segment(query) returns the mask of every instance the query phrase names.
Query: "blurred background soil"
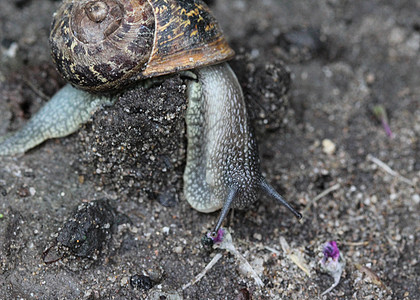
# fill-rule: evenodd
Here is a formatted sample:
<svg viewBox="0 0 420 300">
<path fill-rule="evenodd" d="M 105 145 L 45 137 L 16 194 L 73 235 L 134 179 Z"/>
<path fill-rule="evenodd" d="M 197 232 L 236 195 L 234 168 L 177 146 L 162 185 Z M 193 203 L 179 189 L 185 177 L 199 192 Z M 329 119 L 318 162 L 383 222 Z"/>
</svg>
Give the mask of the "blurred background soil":
<svg viewBox="0 0 420 300">
<path fill-rule="evenodd" d="M 49 141 L 19 157 L 0 158 L 0 299 L 160 299 L 265 299 L 420 299 L 420 71 L 420 5 L 418 1 L 345 1 L 207 0 L 237 55 L 231 64 L 243 87 L 259 142 L 262 169 L 267 179 L 305 215 L 300 223 L 281 206 L 265 196 L 247 211 L 237 211 L 225 224 L 231 231 L 236 248 L 251 264 L 264 283 L 260 289 L 232 254 L 221 250 L 211 253 L 201 247 L 200 238 L 214 223 L 219 213 L 203 214 L 190 208 L 182 196 L 182 174 L 185 163 L 185 85 L 177 75 L 150 90 L 138 89 L 127 92 L 115 106 L 102 109 L 77 133 L 65 138 Z M 61 1 L 45 0 L 0 1 L 0 136 L 19 128 L 65 83 L 56 72 L 49 53 L 48 36 L 51 17 Z M 57 236 L 79 204 L 108 198 L 113 217 L 123 215 L 125 221 L 102 233 L 105 240 L 93 255 L 78 256 L 74 252 L 56 261 L 44 251 L 55 248 Z M 319 270 L 318 262 L 322 257 L 322 247 L 329 240 L 336 241 L 346 261 L 346 268 L 339 285 L 325 297 L 320 294 L 333 283 L 333 279 Z M 192 280 L 219 251 L 223 256 L 200 281 L 183 290 L 183 286 Z M 307 265 L 308 273 L 304 272 L 280 246 L 281 236 L 287 241 L 291 249 Z M 373 112 L 376 106 L 385 109 L 393 136 L 389 136 Z M 123 143 L 127 152 L 117 151 Z"/>
</svg>

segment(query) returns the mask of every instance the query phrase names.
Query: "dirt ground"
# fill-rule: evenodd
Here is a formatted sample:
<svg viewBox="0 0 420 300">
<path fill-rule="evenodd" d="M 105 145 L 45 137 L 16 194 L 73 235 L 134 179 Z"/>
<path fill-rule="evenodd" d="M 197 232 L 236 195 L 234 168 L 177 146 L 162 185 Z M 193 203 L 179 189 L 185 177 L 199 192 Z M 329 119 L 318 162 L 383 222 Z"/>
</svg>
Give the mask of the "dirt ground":
<svg viewBox="0 0 420 300">
<path fill-rule="evenodd" d="M 215 223 L 218 213 L 203 214 L 193 210 L 182 196 L 182 174 L 185 163 L 186 142 L 184 116 L 186 106 L 184 82 L 176 76 L 149 90 L 140 89 L 128 91 L 115 106 L 102 109 L 77 133 L 65 138 L 48 141 L 22 156 L 0 158 L 0 299 L 353 299 L 420 299 L 420 54 L 420 5 L 418 1 L 347 1 L 213 0 L 208 2 L 237 55 L 231 64 L 243 87 L 259 142 L 262 169 L 267 179 L 305 215 L 300 223 L 273 200 L 264 197 L 247 211 L 236 211 L 225 224 L 232 234 L 235 247 L 248 260 L 265 285 L 260 288 L 235 256 L 224 250 L 209 252 L 202 248 L 200 239 Z M 64 83 L 56 72 L 49 53 L 48 36 L 51 17 L 61 1 L 45 0 L 1 0 L 0 5 L 0 136 L 20 128 Z M 114 225 L 101 232 L 104 241 L 90 255 L 80 255 L 56 244 L 69 219 L 80 204 L 103 199 L 109 200 Z M 347 263 L 339 285 L 326 296 L 320 296 L 334 281 L 319 270 L 323 244 L 334 239 Z M 376 106 L 386 109 L 392 136 L 388 136 L 373 111 Z M 222 256 L 200 281 L 183 289 L 219 252 Z M 281 237 L 289 243 L 290 250 L 285 252 L 280 244 Z M 308 269 L 305 273 L 295 262 L 298 256 Z M 118 150 L 123 143 L 128 149 L 123 153 Z"/>
</svg>

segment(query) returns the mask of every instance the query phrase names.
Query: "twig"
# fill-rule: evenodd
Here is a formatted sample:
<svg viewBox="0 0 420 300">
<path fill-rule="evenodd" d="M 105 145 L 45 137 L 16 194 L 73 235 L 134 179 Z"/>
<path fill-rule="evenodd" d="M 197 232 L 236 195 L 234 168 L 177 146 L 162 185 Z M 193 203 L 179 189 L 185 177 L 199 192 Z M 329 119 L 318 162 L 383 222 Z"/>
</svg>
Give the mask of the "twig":
<svg viewBox="0 0 420 300">
<path fill-rule="evenodd" d="M 257 273 L 252 267 L 249 263 L 238 251 L 233 243 L 232 237 L 228 230 L 220 228 L 217 235 L 217 238 L 213 238 L 207 233 L 205 237 L 212 240 L 213 245 L 213 249 L 221 249 L 226 250 L 232 254 L 239 261 L 239 265 L 242 270 L 246 271 L 246 275 L 252 277 L 255 281 L 258 286 L 262 288 L 264 284 Z M 209 271 L 222 256 L 222 254 L 218 253 L 205 268 L 202 272 L 201 272 L 191 281 L 183 286 L 182 289 L 184 290 L 197 282 Z"/>
<path fill-rule="evenodd" d="M 367 246 L 369 243 L 369 241 L 352 242 L 347 242 L 343 241 L 340 243 L 344 245 L 355 246 Z"/>
<path fill-rule="evenodd" d="M 283 250 L 287 257 L 303 271 L 305 272 L 308 277 L 311 277 L 310 272 L 310 270 L 305 261 L 303 257 L 296 251 L 291 249 L 285 238 L 281 236 L 280 239 L 280 244 Z"/>
<path fill-rule="evenodd" d="M 277 250 L 273 248 L 268 246 L 264 246 L 264 248 L 268 250 L 278 256 L 280 255 L 280 251 Z"/>
<path fill-rule="evenodd" d="M 391 175 L 398 178 L 402 181 L 412 186 L 415 186 L 413 182 L 407 178 L 401 175 L 397 172 L 392 169 L 386 164 L 377 158 L 371 155 L 371 154 L 367 154 L 367 159 L 375 164 L 381 168 L 386 172 Z"/>
<path fill-rule="evenodd" d="M 184 285 L 183 285 L 182 289 L 184 290 L 188 288 L 190 286 L 196 283 L 201 280 L 210 269 L 219 261 L 222 256 L 222 254 L 221 253 L 217 253 L 205 268 L 199 274 L 195 276 L 193 280 L 192 280 L 188 283 Z"/>
<path fill-rule="evenodd" d="M 256 283 L 259 287 L 264 287 L 264 284 L 259 276 L 249 263 L 236 248 L 234 244 L 230 233 L 226 230 L 225 235 L 221 244 L 217 245 L 218 248 L 227 250 L 228 251 L 233 255 L 235 256 L 237 260 L 239 260 L 241 266 L 242 266 L 243 270 L 246 270 L 248 275 L 254 279 Z"/>
<path fill-rule="evenodd" d="M 358 270 L 368 276 L 374 284 L 378 286 L 384 288 L 382 289 L 388 290 L 388 288 L 382 281 L 377 274 L 373 272 L 370 268 L 364 266 L 357 263 L 354 264 Z"/>
<path fill-rule="evenodd" d="M 38 96 L 44 100 L 49 100 L 50 98 L 46 95 L 30 81 L 26 78 L 23 78 L 24 83 Z"/>
<path fill-rule="evenodd" d="M 311 200 L 310 200 L 308 204 L 305 208 L 303 212 L 303 215 L 305 215 L 305 214 L 314 203 L 320 199 L 324 197 L 330 193 L 340 188 L 340 184 L 336 183 L 338 184 L 336 184 L 325 190 L 319 194 Z"/>
</svg>

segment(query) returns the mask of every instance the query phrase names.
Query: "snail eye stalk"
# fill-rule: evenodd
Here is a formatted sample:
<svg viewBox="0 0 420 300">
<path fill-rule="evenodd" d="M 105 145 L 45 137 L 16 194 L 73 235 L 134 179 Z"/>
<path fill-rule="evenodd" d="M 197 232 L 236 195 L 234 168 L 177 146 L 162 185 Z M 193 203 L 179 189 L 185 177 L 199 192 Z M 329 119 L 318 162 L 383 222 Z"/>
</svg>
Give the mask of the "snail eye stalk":
<svg viewBox="0 0 420 300">
<path fill-rule="evenodd" d="M 272 197 L 274 198 L 281 204 L 287 208 L 294 214 L 297 219 L 301 219 L 302 217 L 301 213 L 300 213 L 291 206 L 291 204 L 284 199 L 271 185 L 267 183 L 265 179 L 262 179 L 260 183 L 260 187 L 265 191 Z"/>
<path fill-rule="evenodd" d="M 231 187 L 229 193 L 223 206 L 217 222 L 211 234 L 212 237 L 216 237 L 218 232 L 232 205 L 238 192 L 238 188 Z M 294 214 L 297 219 L 301 219 L 302 215 L 297 210 L 292 207 L 290 203 L 285 200 L 271 185 L 267 183 L 265 179 L 262 179 L 260 183 L 260 187 L 272 197 Z"/>
</svg>

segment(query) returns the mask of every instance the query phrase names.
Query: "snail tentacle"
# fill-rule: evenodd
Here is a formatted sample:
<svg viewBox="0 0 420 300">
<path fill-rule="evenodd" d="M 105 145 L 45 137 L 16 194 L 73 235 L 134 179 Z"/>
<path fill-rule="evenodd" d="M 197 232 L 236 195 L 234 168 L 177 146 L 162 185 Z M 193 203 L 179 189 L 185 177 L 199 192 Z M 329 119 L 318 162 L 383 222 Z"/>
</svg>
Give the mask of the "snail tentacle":
<svg viewBox="0 0 420 300">
<path fill-rule="evenodd" d="M 224 204 L 220 213 L 216 224 L 212 232 L 212 235 L 215 236 L 220 228 L 230 209 L 234 201 L 238 191 L 237 188 L 233 187 L 230 190 L 230 191 L 227 198 L 224 203 Z"/>
<path fill-rule="evenodd" d="M 267 181 L 263 178 L 260 183 L 260 187 L 272 197 L 278 201 L 278 202 L 284 206 L 295 215 L 296 218 L 301 219 L 302 217 L 301 213 L 300 213 L 290 205 L 290 203 L 285 200 Z"/>
<path fill-rule="evenodd" d="M 112 105 L 117 97 L 95 95 L 75 88 L 68 83 L 50 99 L 28 122 L 24 127 L 0 142 L 0 156 L 21 154 L 34 147 L 51 138 L 63 137 L 71 134 L 78 130 L 80 126 L 87 122 L 96 110 L 103 105 Z"/>
</svg>

